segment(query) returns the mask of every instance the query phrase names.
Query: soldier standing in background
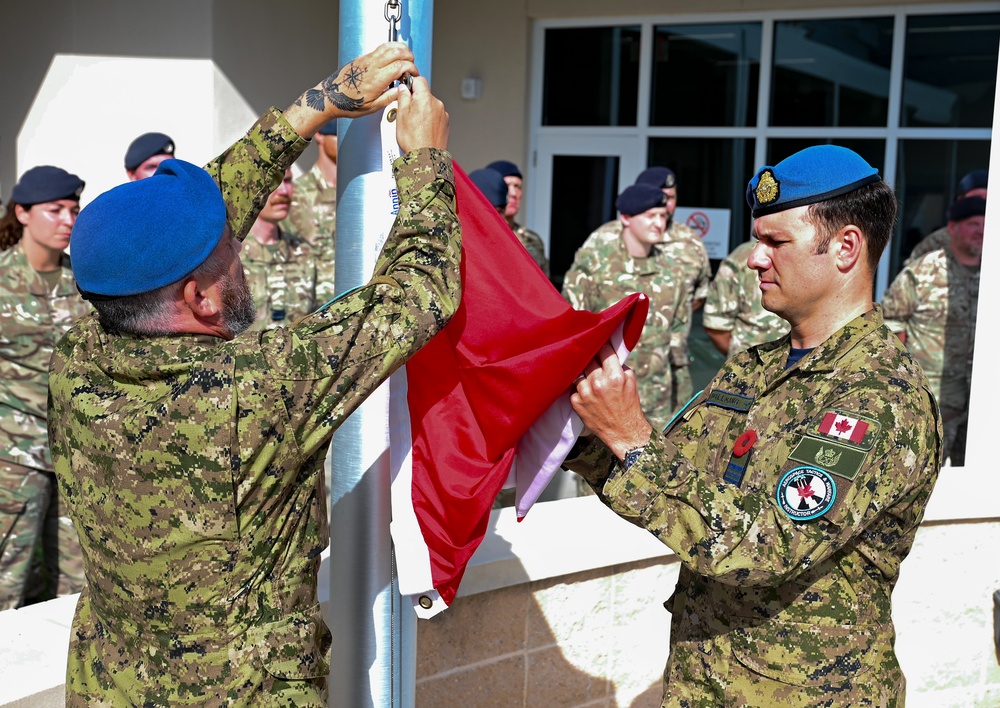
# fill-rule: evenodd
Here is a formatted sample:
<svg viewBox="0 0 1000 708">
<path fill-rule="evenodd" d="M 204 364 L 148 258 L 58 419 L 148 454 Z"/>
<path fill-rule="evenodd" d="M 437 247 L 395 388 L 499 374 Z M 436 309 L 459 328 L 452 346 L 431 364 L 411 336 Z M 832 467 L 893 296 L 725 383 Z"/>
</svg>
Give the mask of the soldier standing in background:
<svg viewBox="0 0 1000 708">
<path fill-rule="evenodd" d="M 312 169 L 295 180 L 288 217 L 283 224 L 283 229 L 305 240 L 312 248 L 317 267 L 316 299 L 320 305 L 335 297 L 335 236 L 337 201 L 337 163 L 338 149 L 337 120 L 326 123 L 312 139 L 318 146 L 319 155 Z"/>
<path fill-rule="evenodd" d="M 922 240 L 916 244 L 907 258 L 905 265 L 910 264 L 929 252 L 950 247 L 952 242 L 950 229 L 947 224 L 930 233 Z M 975 170 L 964 175 L 957 186 L 955 202 L 968 197 L 978 197 L 986 200 L 988 191 L 988 170 Z"/>
<path fill-rule="evenodd" d="M 662 250 L 662 237 L 666 222 L 665 198 L 661 190 L 648 185 L 632 185 L 624 190 L 616 200 L 622 228 L 618 240 L 604 242 L 601 246 L 579 251 L 564 280 L 563 295 L 574 308 L 599 312 L 634 292 L 642 292 L 651 299 L 645 326 L 639 341 L 629 358 L 629 365 L 635 372 L 647 416 L 658 429 L 667 423 L 678 405 L 672 384 L 676 349 L 687 347 L 683 340 L 688 327 L 687 288 Z"/>
<path fill-rule="evenodd" d="M 59 497 L 47 437 L 48 364 L 55 345 L 77 319 L 91 311 L 76 289 L 69 257 L 65 253 L 76 218 L 84 183 L 80 178 L 57 167 L 45 166 L 28 170 L 14 187 L 8 207 L 0 222 L 0 368 L 0 611 L 82 590 L 85 583 L 82 558 L 77 535 Z"/>
<path fill-rule="evenodd" d="M 717 350 L 728 358 L 754 345 L 777 339 L 789 331 L 789 324 L 781 317 L 763 308 L 757 273 L 746 263 L 755 245 L 753 240 L 738 246 L 722 261 L 716 274 L 710 284 L 703 311 L 703 328 Z"/>
<path fill-rule="evenodd" d="M 124 164 L 129 181 L 136 181 L 150 177 L 155 173 L 160 163 L 175 156 L 175 142 L 168 136 L 162 133 L 152 132 L 138 136 L 128 147 L 125 155 Z"/>
<path fill-rule="evenodd" d="M 941 411 L 944 429 L 944 451 L 953 466 L 963 466 L 975 340 L 986 201 L 981 197 L 967 197 L 953 203 L 949 209 L 947 227 L 952 240 L 946 247 L 927 253 L 906 265 L 887 290 L 882 301 L 887 325 L 895 332 L 920 364 L 928 378 Z"/>
<path fill-rule="evenodd" d="M 739 705 L 798 707 L 826 705 L 891 706 L 902 704 L 906 682 L 894 652 L 891 594 L 941 468 L 940 419 L 924 372 L 885 325 L 871 294 L 879 260 L 893 230 L 897 208 L 894 192 L 862 158 L 846 148 L 827 145 L 808 148 L 758 171 L 747 187 L 757 241 L 748 263 L 758 274 L 764 307 L 790 322 L 789 336 L 757 346 L 730 359 L 704 392 L 659 435 L 646 419 L 634 372 L 622 368 L 609 345 L 578 381 L 570 402 L 596 440 L 582 437 L 564 465 L 584 476 L 613 511 L 650 531 L 679 556 L 682 565 L 675 593 L 665 604 L 672 615 L 662 706 Z"/>
<path fill-rule="evenodd" d="M 317 265 L 311 246 L 303 239 L 283 229 L 279 224 L 287 217 L 294 192 L 291 170 L 287 170 L 280 184 L 270 195 L 250 230 L 250 238 L 245 240 L 241 257 L 257 313 L 253 327 L 260 330 L 289 325 L 317 309 Z"/>
<path fill-rule="evenodd" d="M 511 229 L 547 277 L 550 275 L 549 262 L 545 254 L 544 242 L 538 234 L 516 222 L 516 217 L 520 209 L 523 187 L 523 177 L 517 165 L 509 161 L 499 160 L 488 164 L 485 169 L 491 169 L 500 173 L 508 187 L 508 195 L 507 204 L 503 215 Z"/>
<path fill-rule="evenodd" d="M 673 362 L 672 396 L 678 405 L 684 405 L 693 395 L 693 385 L 690 373 L 690 358 L 688 341 L 693 313 L 701 307 L 707 295 L 711 274 L 711 267 L 706 250 L 697 232 L 689 226 L 675 221 L 673 217 L 677 204 L 678 187 L 675 173 L 667 167 L 655 166 L 645 169 L 636 179 L 635 184 L 644 184 L 660 189 L 664 195 L 667 222 L 659 249 L 677 277 L 686 283 L 688 313 L 683 317 L 688 326 L 682 338 L 674 343 L 672 352 Z M 603 244 L 616 241 L 622 233 L 622 223 L 616 220 L 604 224 L 591 233 L 577 252 L 577 256 L 592 249 L 603 248 Z"/>
</svg>

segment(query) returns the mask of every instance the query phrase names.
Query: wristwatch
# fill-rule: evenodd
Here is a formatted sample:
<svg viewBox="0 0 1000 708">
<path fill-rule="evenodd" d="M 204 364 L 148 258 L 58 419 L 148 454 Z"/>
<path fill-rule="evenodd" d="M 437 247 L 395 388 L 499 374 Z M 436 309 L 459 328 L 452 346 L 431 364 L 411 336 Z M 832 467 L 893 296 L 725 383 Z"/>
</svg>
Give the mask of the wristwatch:
<svg viewBox="0 0 1000 708">
<path fill-rule="evenodd" d="M 645 446 L 640 446 L 628 450 L 625 454 L 622 461 L 622 469 L 627 471 L 636 461 L 641 456 Z"/>
</svg>

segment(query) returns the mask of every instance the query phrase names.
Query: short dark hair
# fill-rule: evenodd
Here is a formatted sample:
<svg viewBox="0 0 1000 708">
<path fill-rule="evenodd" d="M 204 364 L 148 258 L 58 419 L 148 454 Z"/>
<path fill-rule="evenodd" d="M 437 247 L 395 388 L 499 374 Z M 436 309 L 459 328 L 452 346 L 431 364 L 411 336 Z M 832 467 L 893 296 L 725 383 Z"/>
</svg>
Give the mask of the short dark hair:
<svg viewBox="0 0 1000 708">
<path fill-rule="evenodd" d="M 810 205 L 808 211 L 810 220 L 823 231 L 816 253 L 825 253 L 833 234 L 846 225 L 852 224 L 858 227 L 864 235 L 868 248 L 868 264 L 871 274 L 876 274 L 879 261 L 894 231 L 898 208 L 895 193 L 884 181 L 878 180 L 847 193 Z"/>
<path fill-rule="evenodd" d="M 172 298 L 172 294 L 179 281 L 147 292 L 126 296 L 95 300 L 91 302 L 99 317 L 100 324 L 108 332 L 144 337 L 169 335 L 176 333 L 164 325 Z M 197 268 L 184 278 L 207 276 L 211 278 L 222 278 L 227 272 L 227 265 L 214 252 Z"/>
</svg>

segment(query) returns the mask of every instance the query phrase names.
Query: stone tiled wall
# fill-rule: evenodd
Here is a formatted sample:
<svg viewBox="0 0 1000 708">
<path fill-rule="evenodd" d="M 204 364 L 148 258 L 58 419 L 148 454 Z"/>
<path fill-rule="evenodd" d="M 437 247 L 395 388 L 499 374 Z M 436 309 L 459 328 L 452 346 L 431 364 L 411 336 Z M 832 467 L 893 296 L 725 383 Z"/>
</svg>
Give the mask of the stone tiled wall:
<svg viewBox="0 0 1000 708">
<path fill-rule="evenodd" d="M 457 599 L 446 612 L 418 625 L 416 705 L 420 708 L 525 707 L 532 706 L 653 708 L 660 705 L 662 669 L 667 655 L 669 615 L 661 604 L 673 590 L 679 566 L 676 562 L 653 560 L 575 574 L 558 579 L 528 583 Z"/>
<path fill-rule="evenodd" d="M 674 558 L 643 561 L 508 587 L 456 599 L 451 608 L 431 620 L 418 622 L 416 708 L 507 708 L 549 706 L 565 707 L 654 708 L 660 705 L 662 669 L 668 652 L 669 615 L 661 604 L 673 590 L 679 565 Z M 920 530 L 909 558 L 905 561 L 893 599 L 897 639 L 896 650 L 907 680 L 907 708 L 997 708 L 1000 704 L 1000 670 L 992 639 L 992 592 L 1000 586 L 1000 520 L 925 525 Z"/>
</svg>

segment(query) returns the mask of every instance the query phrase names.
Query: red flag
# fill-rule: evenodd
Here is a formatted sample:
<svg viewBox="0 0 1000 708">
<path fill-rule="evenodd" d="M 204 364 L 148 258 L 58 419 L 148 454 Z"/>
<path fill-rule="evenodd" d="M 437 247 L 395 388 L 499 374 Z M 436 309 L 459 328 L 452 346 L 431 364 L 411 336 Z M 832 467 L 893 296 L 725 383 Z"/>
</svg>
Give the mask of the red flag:
<svg viewBox="0 0 1000 708">
<path fill-rule="evenodd" d="M 862 442 L 869 426 L 866 422 L 844 415 L 827 411 L 819 427 L 819 431 L 824 434 L 858 443 Z"/>
<path fill-rule="evenodd" d="M 485 535 L 493 502 L 509 477 L 520 441 L 531 431 L 533 453 L 517 464 L 542 468 L 540 457 L 557 455 L 547 465 L 559 467 L 573 441 L 550 439 L 563 423 L 552 424 L 568 410 L 568 388 L 606 341 L 618 339 L 627 351 L 636 345 L 648 311 L 648 298 L 636 293 L 600 314 L 573 310 L 540 270 L 503 220 L 462 170 L 455 164 L 458 213 L 463 233 L 463 295 L 460 307 L 447 327 L 407 363 L 403 379 L 395 378 L 390 396 L 390 463 L 393 470 L 392 497 L 392 531 L 401 593 L 412 597 L 419 615 L 432 616 L 452 602 L 467 564 Z M 549 418 L 542 430 L 532 428 L 540 418 Z M 531 474 L 532 470 L 518 469 L 518 479 Z"/>
</svg>

